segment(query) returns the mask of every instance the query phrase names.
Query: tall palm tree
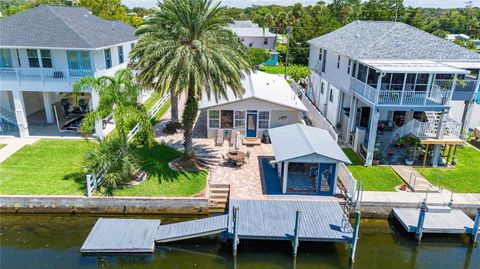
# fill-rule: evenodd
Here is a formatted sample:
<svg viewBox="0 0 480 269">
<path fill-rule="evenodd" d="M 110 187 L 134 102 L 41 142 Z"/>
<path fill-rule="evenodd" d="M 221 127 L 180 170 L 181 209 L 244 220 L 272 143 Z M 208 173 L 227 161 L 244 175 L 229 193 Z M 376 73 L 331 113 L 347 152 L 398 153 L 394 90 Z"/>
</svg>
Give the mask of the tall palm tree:
<svg viewBox="0 0 480 269">
<path fill-rule="evenodd" d="M 115 123 L 120 139 L 126 141 L 128 133 L 132 127 L 132 123 L 139 123 L 144 136 L 149 144 L 153 139 L 153 130 L 146 109 L 142 104 L 138 102 L 138 97 L 141 92 L 141 88 L 136 81 L 135 77 L 130 69 L 123 69 L 116 72 L 113 77 L 105 76 L 97 78 L 88 76 L 80 79 L 73 86 L 73 93 L 76 98 L 80 92 L 95 90 L 99 96 L 99 104 L 94 110 L 86 114 L 82 122 L 81 131 L 85 137 L 92 133 L 96 121 L 101 120 L 112 114 L 114 119 Z"/>
<path fill-rule="evenodd" d="M 139 70 L 138 78 L 144 83 L 153 85 L 156 90 L 162 93 L 170 90 L 179 95 L 185 91 L 187 98 L 182 118 L 184 133 L 185 158 L 190 158 L 194 157 L 192 138 L 194 124 L 198 111 L 198 100 L 204 96 L 217 100 L 222 97 L 227 99 L 227 89 L 231 89 L 235 95 L 243 94 L 244 90 L 241 85 L 242 71 L 246 71 L 252 68 L 248 60 L 246 50 L 238 38 L 226 26 L 233 20 L 225 15 L 225 7 L 220 7 L 220 2 L 209 0 L 166 0 L 159 3 L 159 10 L 148 19 L 137 31 L 139 40 L 132 52 L 133 66 Z"/>
</svg>

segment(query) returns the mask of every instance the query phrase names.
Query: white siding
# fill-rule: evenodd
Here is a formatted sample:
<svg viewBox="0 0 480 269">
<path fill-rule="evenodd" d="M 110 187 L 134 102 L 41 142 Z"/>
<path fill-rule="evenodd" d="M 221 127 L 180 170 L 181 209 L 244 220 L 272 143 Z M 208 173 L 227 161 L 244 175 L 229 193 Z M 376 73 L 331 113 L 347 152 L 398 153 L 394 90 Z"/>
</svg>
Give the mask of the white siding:
<svg viewBox="0 0 480 269">
<path fill-rule="evenodd" d="M 242 42 L 246 47 L 259 48 L 272 49 L 274 48 L 274 44 L 275 38 L 273 37 L 267 37 L 268 41 L 268 42 L 265 46 L 264 43 L 264 38 L 262 37 L 239 37 L 243 40 Z"/>
</svg>

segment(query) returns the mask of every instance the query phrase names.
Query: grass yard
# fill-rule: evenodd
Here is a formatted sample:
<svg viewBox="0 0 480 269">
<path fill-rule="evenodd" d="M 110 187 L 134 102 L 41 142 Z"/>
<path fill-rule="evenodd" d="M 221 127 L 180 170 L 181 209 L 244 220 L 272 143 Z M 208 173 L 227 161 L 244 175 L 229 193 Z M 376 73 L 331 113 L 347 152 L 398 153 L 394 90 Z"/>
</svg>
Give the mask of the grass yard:
<svg viewBox="0 0 480 269">
<path fill-rule="evenodd" d="M 364 162 L 352 149 L 348 148 L 343 148 L 344 152 L 351 161 L 353 163 L 347 167 L 352 174 L 355 179 L 362 181 L 365 191 L 395 191 L 395 187 L 403 183 L 402 179 L 388 166 L 373 166 L 365 167 L 363 166 Z"/>
<path fill-rule="evenodd" d="M 0 164 L 0 194 L 47 195 L 84 195 L 86 191 L 84 178 L 80 176 L 82 162 L 84 154 L 94 142 L 89 142 L 82 140 L 70 141 L 56 140 L 42 140 L 34 144 L 27 145 L 18 151 L 12 156 Z M 168 162 L 178 157 L 180 153 L 163 145 L 156 145 L 151 150 L 143 149 L 138 149 L 138 158 L 142 169 L 147 172 L 149 176 L 147 180 L 136 186 L 115 190 L 113 194 L 119 196 L 192 196 L 203 191 L 206 184 L 206 172 L 189 172 L 181 173 L 171 170 L 168 166 Z"/>
<path fill-rule="evenodd" d="M 262 66 L 258 69 L 261 71 L 272 74 L 284 74 L 285 72 L 285 67 L 284 65 L 270 66 L 264 66 L 266 65 Z"/>
<path fill-rule="evenodd" d="M 417 168 L 421 175 L 428 179 L 432 184 L 443 187 L 455 192 L 466 193 L 480 193 L 480 152 L 474 148 L 469 146 L 464 146 L 466 147 L 457 149 L 457 163 L 455 168 Z M 440 180 L 437 175 L 443 176 L 443 180 Z"/>
</svg>

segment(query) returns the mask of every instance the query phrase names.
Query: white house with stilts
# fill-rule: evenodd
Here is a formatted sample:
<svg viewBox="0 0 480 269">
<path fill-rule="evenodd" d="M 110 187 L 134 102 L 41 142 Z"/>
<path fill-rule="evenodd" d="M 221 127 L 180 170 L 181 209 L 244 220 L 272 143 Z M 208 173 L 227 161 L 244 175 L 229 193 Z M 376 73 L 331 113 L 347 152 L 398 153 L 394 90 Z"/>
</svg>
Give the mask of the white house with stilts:
<svg viewBox="0 0 480 269">
<path fill-rule="evenodd" d="M 0 21 L 0 134 L 25 137 L 32 136 L 54 136 L 65 135 L 70 131 L 75 133 L 80 125 L 84 113 L 89 111 L 98 104 L 99 98 L 97 92 L 85 92 L 80 95 L 78 102 L 74 102 L 72 95 L 72 85 L 82 77 L 112 75 L 118 70 L 127 67 L 129 53 L 136 42 L 135 29 L 121 22 L 105 20 L 93 15 L 86 8 L 43 5 L 36 8 L 7 17 Z M 103 138 L 103 128 L 100 120 L 96 125 L 96 135 Z"/>
</svg>

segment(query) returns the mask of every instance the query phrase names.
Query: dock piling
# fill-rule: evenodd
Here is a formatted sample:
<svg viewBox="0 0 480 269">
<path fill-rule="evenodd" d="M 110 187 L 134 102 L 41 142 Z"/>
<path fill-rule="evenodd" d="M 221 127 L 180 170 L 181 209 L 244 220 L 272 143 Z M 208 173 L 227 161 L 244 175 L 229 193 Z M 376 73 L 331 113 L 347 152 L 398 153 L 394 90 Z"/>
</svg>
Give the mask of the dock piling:
<svg viewBox="0 0 480 269">
<path fill-rule="evenodd" d="M 239 209 L 238 207 L 234 207 L 233 210 L 233 237 L 232 241 L 233 247 L 233 256 L 236 257 L 237 255 L 237 248 L 239 243 L 238 236 L 238 215 Z"/>
<path fill-rule="evenodd" d="M 293 248 L 293 256 L 296 257 L 299 243 L 299 231 L 302 211 L 298 210 L 296 212 L 295 226 L 294 229 L 294 236 L 292 244 Z"/>
<path fill-rule="evenodd" d="M 480 208 L 478 208 L 474 224 L 472 229 L 471 236 L 472 242 L 475 244 L 477 242 L 480 225 Z"/>
<path fill-rule="evenodd" d="M 350 263 L 353 263 L 355 258 L 355 254 L 357 245 L 359 228 L 361 216 L 361 212 L 360 211 L 356 211 L 355 214 L 355 220 L 353 233 L 352 237 L 351 248 L 350 259 Z"/>
<path fill-rule="evenodd" d="M 417 226 L 415 233 L 415 238 L 418 240 L 416 241 L 421 241 L 421 240 L 423 233 L 423 229 L 426 213 L 427 212 L 426 199 L 422 202 L 422 204 L 420 210 Z"/>
</svg>

